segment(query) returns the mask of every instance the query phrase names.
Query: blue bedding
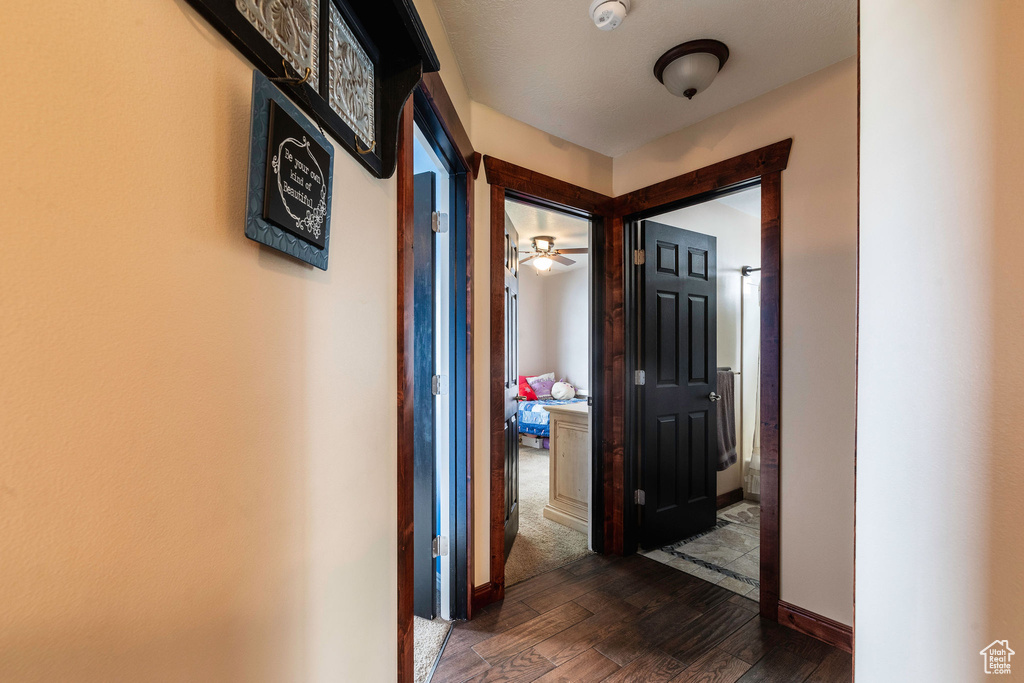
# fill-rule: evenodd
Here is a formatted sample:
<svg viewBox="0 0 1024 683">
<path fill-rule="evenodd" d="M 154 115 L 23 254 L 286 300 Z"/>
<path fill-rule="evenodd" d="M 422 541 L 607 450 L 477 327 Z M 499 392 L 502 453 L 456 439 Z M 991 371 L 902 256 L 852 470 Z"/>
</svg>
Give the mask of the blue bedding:
<svg viewBox="0 0 1024 683">
<path fill-rule="evenodd" d="M 568 400 L 559 400 L 551 399 L 532 401 L 523 401 L 519 403 L 518 410 L 519 433 L 542 437 L 550 437 L 549 419 L 551 414 L 542 406 L 563 405 L 582 402 L 587 400 L 581 397 Z"/>
</svg>

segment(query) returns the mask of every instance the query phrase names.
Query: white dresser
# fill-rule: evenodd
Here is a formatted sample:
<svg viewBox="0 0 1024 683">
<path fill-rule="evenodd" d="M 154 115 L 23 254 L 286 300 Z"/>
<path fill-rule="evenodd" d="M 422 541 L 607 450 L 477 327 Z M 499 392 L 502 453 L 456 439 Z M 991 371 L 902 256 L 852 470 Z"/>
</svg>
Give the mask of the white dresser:
<svg viewBox="0 0 1024 683">
<path fill-rule="evenodd" d="M 549 503 L 544 507 L 543 514 L 546 518 L 586 534 L 588 526 L 588 496 L 590 480 L 589 437 L 589 416 L 586 402 L 555 406 L 545 406 L 550 413 L 550 443 Z"/>
</svg>

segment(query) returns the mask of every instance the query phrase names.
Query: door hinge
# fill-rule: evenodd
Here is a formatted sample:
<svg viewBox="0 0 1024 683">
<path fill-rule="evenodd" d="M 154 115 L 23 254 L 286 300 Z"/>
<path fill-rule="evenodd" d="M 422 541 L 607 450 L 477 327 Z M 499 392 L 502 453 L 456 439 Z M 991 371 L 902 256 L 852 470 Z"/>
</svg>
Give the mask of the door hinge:
<svg viewBox="0 0 1024 683">
<path fill-rule="evenodd" d="M 448 230 L 448 214 L 436 211 L 431 214 L 432 231 L 436 233 L 446 233 Z"/>
<path fill-rule="evenodd" d="M 645 385 L 646 380 L 645 371 L 641 370 L 635 371 L 634 382 L 636 386 L 641 386 Z"/>
<path fill-rule="evenodd" d="M 432 395 L 436 396 L 447 395 L 447 389 L 446 376 L 442 375 L 433 375 L 431 379 L 431 391 Z"/>
<path fill-rule="evenodd" d="M 432 542 L 432 553 L 434 558 L 447 556 L 449 551 L 449 542 L 447 537 L 443 536 L 436 536 Z"/>
<path fill-rule="evenodd" d="M 645 250 L 641 249 L 634 251 L 633 260 L 634 265 L 643 265 L 645 262 Z"/>
<path fill-rule="evenodd" d="M 634 502 L 636 505 L 645 506 L 645 491 L 637 489 L 634 493 Z"/>
</svg>

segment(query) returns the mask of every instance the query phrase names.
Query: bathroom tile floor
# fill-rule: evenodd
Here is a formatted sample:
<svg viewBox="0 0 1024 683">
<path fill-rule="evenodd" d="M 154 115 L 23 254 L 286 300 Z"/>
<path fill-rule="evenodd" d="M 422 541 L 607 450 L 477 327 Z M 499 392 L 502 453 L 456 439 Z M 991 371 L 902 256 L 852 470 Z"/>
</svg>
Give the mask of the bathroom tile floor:
<svg viewBox="0 0 1024 683">
<path fill-rule="evenodd" d="M 720 586 L 738 594 L 757 600 L 759 591 L 760 508 L 757 502 L 745 500 L 718 511 L 716 527 L 671 545 L 651 550 L 642 550 L 640 554 L 657 561 Z"/>
</svg>

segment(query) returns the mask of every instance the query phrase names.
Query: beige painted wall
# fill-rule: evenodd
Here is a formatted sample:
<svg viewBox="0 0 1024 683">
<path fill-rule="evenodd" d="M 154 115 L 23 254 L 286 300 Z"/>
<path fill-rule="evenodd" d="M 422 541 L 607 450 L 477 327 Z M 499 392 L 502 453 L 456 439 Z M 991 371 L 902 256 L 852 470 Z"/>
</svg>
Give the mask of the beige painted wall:
<svg viewBox="0 0 1024 683">
<path fill-rule="evenodd" d="M 5 4 L 0 25 L 0 73 L 5 84 L 0 120 L 5 162 L 0 164 L 1 250 L 0 415 L 0 681 L 204 681 L 393 680 L 396 652 L 395 181 L 374 180 L 337 147 L 331 265 L 326 274 L 249 241 L 243 233 L 252 68 L 182 0 L 137 3 L 101 1 L 82 6 Z M 381 259 L 346 259 L 342 247 L 354 241 Z"/>
<path fill-rule="evenodd" d="M 715 237 L 717 262 L 717 367 L 730 367 L 741 375 L 735 381 L 734 390 L 737 438 L 737 462 L 725 470 L 717 472 L 717 494 L 724 494 L 743 487 L 743 463 L 749 461 L 751 448 L 740 437 L 748 422 L 753 422 L 756 416 L 754 399 L 743 396 L 747 386 L 756 394 L 756 382 L 741 382 L 749 378 L 754 381 L 757 371 L 757 342 L 748 339 L 747 343 L 753 346 L 754 363 L 748 366 L 742 362 L 742 344 L 743 266 L 760 267 L 761 216 L 747 214 L 717 200 L 687 207 L 658 216 L 651 217 L 653 221 Z"/>
<path fill-rule="evenodd" d="M 995 639 L 1006 640 L 1018 654 L 1010 661 L 1018 679 L 1024 660 L 1024 539 L 1018 522 L 1024 479 L 1024 274 L 1024 174 L 1020 161 L 1024 153 L 1024 77 L 1024 3 L 987 0 L 910 3 L 889 0 L 862 4 L 861 260 L 857 505 L 857 681 L 988 681 L 979 652 Z"/>
<path fill-rule="evenodd" d="M 589 255 L 572 255 L 578 264 L 570 270 L 559 270 L 557 265 L 543 273 L 530 266 L 521 268 L 519 286 L 520 316 L 519 341 L 520 374 L 533 375 L 554 371 L 556 379 L 564 377 L 581 392 L 589 388 L 590 363 L 589 352 L 590 312 L 589 289 L 590 282 Z"/>
<path fill-rule="evenodd" d="M 614 184 L 616 195 L 791 137 L 794 141 L 788 169 L 784 172 L 782 217 L 783 317 L 781 515 L 781 599 L 850 625 L 853 607 L 854 384 L 857 222 L 857 88 L 855 59 L 851 58 L 615 159 Z"/>
</svg>

